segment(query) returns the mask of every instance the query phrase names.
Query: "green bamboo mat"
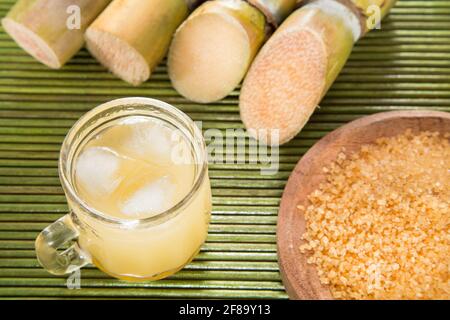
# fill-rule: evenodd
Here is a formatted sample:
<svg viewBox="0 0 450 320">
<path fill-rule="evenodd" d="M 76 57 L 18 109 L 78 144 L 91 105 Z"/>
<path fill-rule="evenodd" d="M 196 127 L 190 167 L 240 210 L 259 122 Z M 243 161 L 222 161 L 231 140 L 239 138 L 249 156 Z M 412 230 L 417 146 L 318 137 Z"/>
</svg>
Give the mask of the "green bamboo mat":
<svg viewBox="0 0 450 320">
<path fill-rule="evenodd" d="M 279 199 L 290 172 L 301 156 L 320 138 L 330 131 L 356 118 L 381 111 L 418 109 L 450 111 L 450 1 L 424 1 L 400 0 L 389 18 L 383 22 L 381 31 L 374 31 L 358 44 L 344 70 L 309 123 L 298 137 L 280 150 L 280 172 L 274 176 L 261 176 L 257 165 L 210 165 L 210 173 L 213 190 L 213 215 L 208 240 L 195 261 L 170 279 L 154 282 L 130 283 L 114 280 L 91 266 L 82 270 L 81 290 L 67 290 L 65 278 L 51 276 L 38 266 L 34 251 L 34 240 L 39 231 L 66 212 L 66 203 L 57 175 L 57 161 L 60 145 L 66 132 L 81 115 L 101 102 L 124 96 L 147 96 L 161 99 L 178 107 L 189 114 L 194 120 L 202 120 L 205 128 L 242 128 L 238 111 L 238 90 L 218 104 L 200 105 L 183 99 L 171 88 L 164 65 L 159 66 L 151 80 L 136 89 L 111 76 L 84 49 L 60 71 L 50 70 L 36 62 L 16 46 L 17 45 L 0 29 L 0 298 L 228 298 L 287 298 L 278 271 L 276 251 L 276 224 Z M 0 0 L 0 15 L 4 17 L 14 0 Z"/>
</svg>

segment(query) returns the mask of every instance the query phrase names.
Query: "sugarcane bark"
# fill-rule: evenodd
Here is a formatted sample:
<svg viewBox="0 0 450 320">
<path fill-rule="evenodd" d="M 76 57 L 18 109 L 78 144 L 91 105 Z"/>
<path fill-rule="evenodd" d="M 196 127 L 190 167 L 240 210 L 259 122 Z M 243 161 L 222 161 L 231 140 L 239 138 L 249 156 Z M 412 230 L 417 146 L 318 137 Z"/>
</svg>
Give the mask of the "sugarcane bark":
<svg viewBox="0 0 450 320">
<path fill-rule="evenodd" d="M 148 79 L 152 71 L 163 58 L 169 46 L 172 36 L 176 29 L 187 16 L 189 11 L 187 3 L 183 0 L 114 0 L 108 7 L 94 22 L 88 29 L 86 33 L 87 47 L 96 58 L 118 76 L 128 82 L 137 85 Z M 127 63 L 136 63 L 131 71 L 127 69 Z"/>
<path fill-rule="evenodd" d="M 220 100 L 227 95 L 240 83 L 266 36 L 266 28 L 265 17 L 261 12 L 244 1 L 208 1 L 194 11 L 186 21 L 180 26 L 175 35 L 168 56 L 169 75 L 176 90 L 187 98 L 194 101 L 204 103 Z M 229 49 L 227 53 L 216 49 L 225 43 L 229 46 L 224 49 Z"/>
<path fill-rule="evenodd" d="M 277 145 L 285 143 L 291 139 L 302 129 L 322 98 L 336 78 L 350 55 L 354 42 L 354 37 L 347 23 L 341 16 L 333 14 L 326 10 L 306 6 L 292 13 L 285 21 L 264 46 L 256 58 L 243 84 L 240 100 L 241 117 L 245 125 L 253 136 L 267 144 Z M 279 141 L 274 141 L 269 134 L 255 136 L 254 132 L 263 130 L 279 130 Z M 279 76 L 284 79 L 278 81 Z"/>
<path fill-rule="evenodd" d="M 251 4 L 257 8 L 262 12 L 263 12 L 267 19 L 267 21 L 275 27 L 277 27 L 294 9 L 298 0 L 246 0 Z"/>
<path fill-rule="evenodd" d="M 89 25 L 100 13 L 111 0 L 98 0 L 94 1 L 88 0 L 19 0 L 11 9 L 7 15 L 1 22 L 6 32 L 10 34 L 19 45 L 37 60 L 52 68 L 59 68 L 78 52 L 83 45 L 84 41 L 83 35 L 86 29 Z M 80 29 L 76 28 L 72 29 L 68 27 L 68 20 L 71 14 L 67 9 L 71 6 L 77 6 L 80 10 Z"/>
</svg>

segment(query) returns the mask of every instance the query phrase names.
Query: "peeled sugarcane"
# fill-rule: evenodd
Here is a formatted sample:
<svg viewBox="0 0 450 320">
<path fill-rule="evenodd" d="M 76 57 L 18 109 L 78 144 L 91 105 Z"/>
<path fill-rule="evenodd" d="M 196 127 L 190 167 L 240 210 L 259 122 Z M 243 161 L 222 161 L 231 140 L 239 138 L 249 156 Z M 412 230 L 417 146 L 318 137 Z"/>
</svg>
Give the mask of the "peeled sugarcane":
<svg viewBox="0 0 450 320">
<path fill-rule="evenodd" d="M 170 44 L 171 39 L 176 29 L 187 16 L 190 10 L 194 8 L 201 0 L 114 0 L 88 29 L 85 36 L 88 49 L 95 58 L 117 76 L 134 85 L 138 85 L 147 80 L 154 69 L 164 57 Z"/>
<path fill-rule="evenodd" d="M 16 43 L 37 60 L 51 68 L 60 68 L 72 57 L 80 50 L 84 42 L 84 32 L 91 22 L 95 19 L 111 0 L 33 0 L 19 0 L 11 9 L 5 18 L 2 19 L 2 25 L 5 31 L 14 39 Z"/>
<path fill-rule="evenodd" d="M 206 2 L 195 10 L 176 32 L 169 51 L 168 60 L 169 76 L 175 89 L 186 98 L 195 102 L 206 103 L 222 99 L 235 89 L 242 80 L 250 65 L 272 26 L 277 26 L 294 8 L 296 0 L 251 0 L 247 1 L 239 0 L 216 0 Z M 271 27 L 266 23 L 270 22 Z"/>
<path fill-rule="evenodd" d="M 309 2 L 289 16 L 280 27 L 261 49 L 249 71 L 243 84 L 240 97 L 240 111 L 242 120 L 250 133 L 267 144 L 282 144 L 292 139 L 304 126 L 342 69 L 350 54 L 355 42 L 374 26 L 367 20 L 372 18 L 367 12 L 374 9 L 373 5 L 379 5 L 379 18 L 383 18 L 394 4 L 396 0 L 315 0 Z M 278 135 L 272 135 L 273 130 L 278 130 Z M 273 141 L 271 137 L 278 137 L 277 141 Z"/>
</svg>

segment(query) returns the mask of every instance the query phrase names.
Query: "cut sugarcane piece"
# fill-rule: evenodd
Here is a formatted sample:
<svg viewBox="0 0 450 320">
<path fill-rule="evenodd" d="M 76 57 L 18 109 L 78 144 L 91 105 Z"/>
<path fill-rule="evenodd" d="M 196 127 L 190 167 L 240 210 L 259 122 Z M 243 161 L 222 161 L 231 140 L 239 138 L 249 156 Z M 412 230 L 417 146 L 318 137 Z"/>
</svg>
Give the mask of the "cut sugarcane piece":
<svg viewBox="0 0 450 320">
<path fill-rule="evenodd" d="M 5 18 L 2 19 L 2 25 L 5 31 L 14 39 L 17 44 L 37 60 L 51 68 L 59 68 L 63 65 L 80 50 L 84 42 L 83 36 L 86 29 L 89 25 L 100 13 L 111 0 L 98 0 L 94 1 L 88 0 L 19 0 L 11 9 Z"/>
<path fill-rule="evenodd" d="M 198 7 L 178 29 L 171 44 L 168 57 L 168 68 L 170 78 L 175 89 L 186 98 L 195 102 L 206 103 L 219 100 L 228 95 L 242 80 L 249 66 L 265 38 L 266 32 L 264 14 L 244 1 L 238 0 L 218 0 L 216 1 L 209 1 Z"/>
<path fill-rule="evenodd" d="M 353 46 L 360 33 L 360 24 L 356 16 L 343 5 L 331 0 L 317 0 L 297 10 L 291 14 L 264 46 L 256 58 L 243 84 L 240 99 L 240 110 L 242 120 L 250 133 L 259 132 L 257 138 L 268 144 L 282 144 L 293 138 L 303 127 L 317 106 L 325 92 L 334 80 L 349 56 Z M 279 130 L 279 141 L 271 141 L 271 130 Z M 265 135 L 261 133 L 266 131 Z"/>
<path fill-rule="evenodd" d="M 85 36 L 88 49 L 95 58 L 117 76 L 134 85 L 139 85 L 150 77 L 152 71 L 163 58 L 169 46 L 172 36 L 176 29 L 187 16 L 189 11 L 189 6 L 193 6 L 194 1 L 176 0 L 114 0 L 88 29 Z"/>
<path fill-rule="evenodd" d="M 259 52 L 245 79 L 241 90 L 240 101 L 240 111 L 242 120 L 250 133 L 267 144 L 275 145 L 284 143 L 292 139 L 304 126 L 340 72 L 348 58 L 355 42 L 360 38 L 363 33 L 359 17 L 353 10 L 340 2 L 332 0 L 315 0 L 302 7 L 289 16 Z M 278 135 L 272 135 L 273 130 L 278 130 Z M 279 139 L 275 141 L 271 139 L 278 136 Z"/>
<path fill-rule="evenodd" d="M 296 3 L 300 1 L 294 0 L 246 0 L 251 4 L 257 8 L 262 12 L 263 12 L 267 19 L 269 23 L 276 27 L 292 12 L 295 7 Z"/>
</svg>

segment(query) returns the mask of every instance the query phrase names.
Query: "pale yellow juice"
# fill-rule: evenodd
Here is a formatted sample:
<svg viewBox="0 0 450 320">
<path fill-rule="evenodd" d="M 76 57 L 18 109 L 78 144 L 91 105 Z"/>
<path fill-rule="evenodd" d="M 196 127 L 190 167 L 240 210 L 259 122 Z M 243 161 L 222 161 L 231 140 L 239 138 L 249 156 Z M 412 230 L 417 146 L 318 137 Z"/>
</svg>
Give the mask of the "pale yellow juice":
<svg viewBox="0 0 450 320">
<path fill-rule="evenodd" d="M 156 119 L 142 116 L 129 116 L 103 129 L 91 137 L 82 147 L 76 156 L 73 169 L 74 184 L 79 197 L 90 207 L 110 218 L 120 219 L 121 226 L 112 226 L 108 223 L 82 214 L 76 215 L 78 219 L 74 222 L 80 226 L 79 244 L 84 251 L 89 253 L 94 264 L 107 273 L 123 279 L 158 279 L 174 273 L 188 263 L 198 252 L 206 238 L 211 209 L 211 198 L 209 180 L 206 175 L 195 191 L 193 188 L 199 172 L 188 141 L 179 130 Z M 77 205 L 71 204 L 76 211 Z"/>
</svg>

